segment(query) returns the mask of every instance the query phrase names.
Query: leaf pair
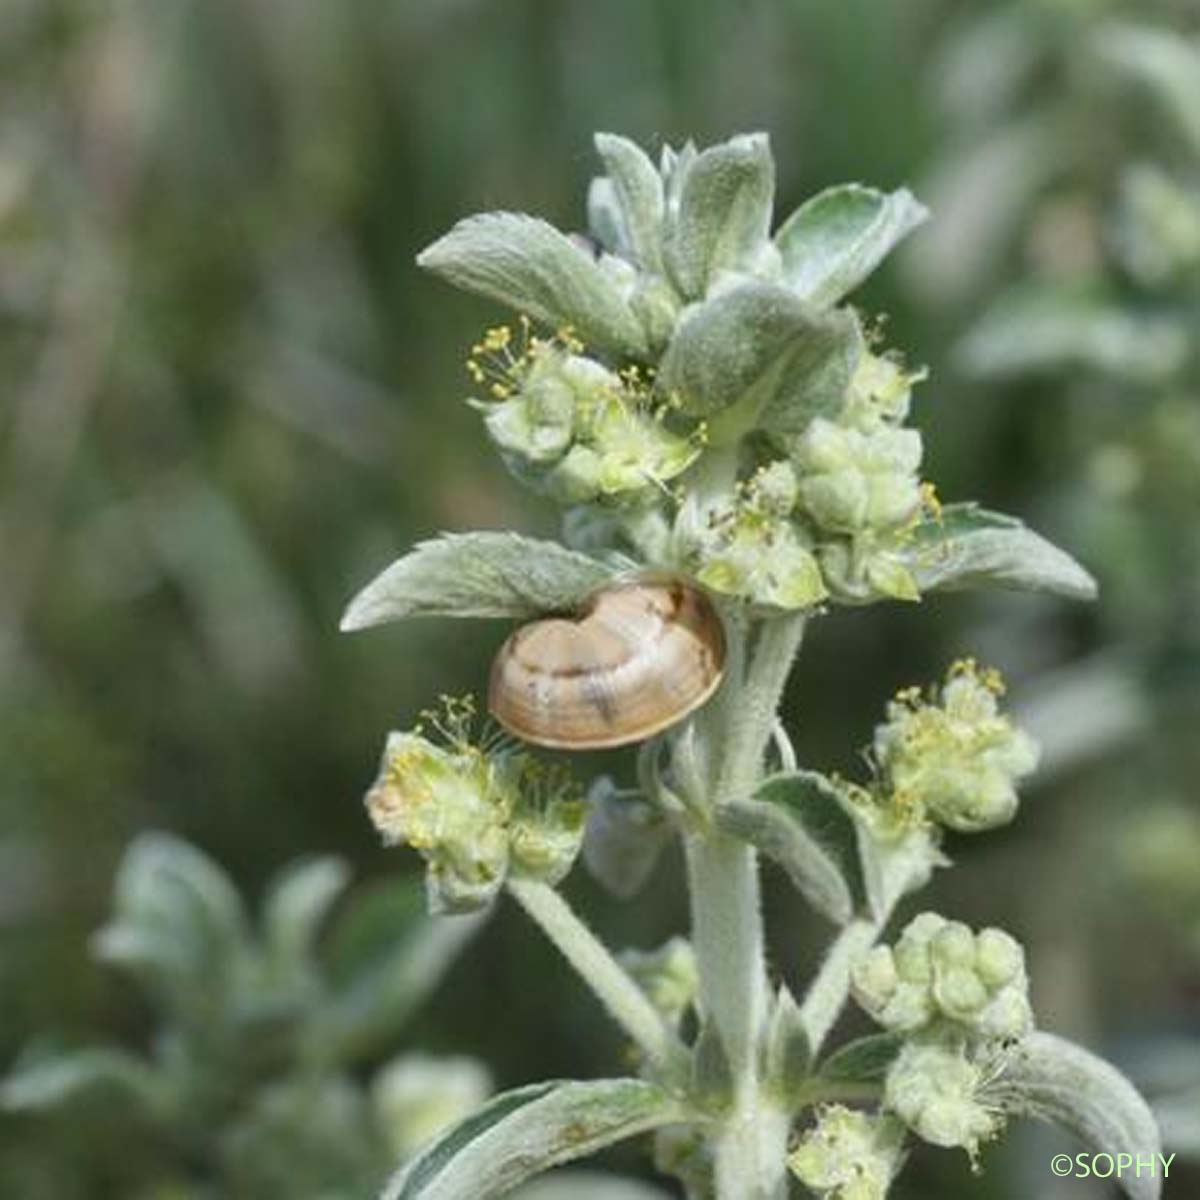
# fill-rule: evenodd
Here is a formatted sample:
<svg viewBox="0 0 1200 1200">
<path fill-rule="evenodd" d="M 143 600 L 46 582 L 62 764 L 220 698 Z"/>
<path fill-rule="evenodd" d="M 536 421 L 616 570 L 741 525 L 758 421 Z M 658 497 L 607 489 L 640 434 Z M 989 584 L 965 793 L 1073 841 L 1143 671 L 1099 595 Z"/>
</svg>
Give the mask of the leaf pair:
<svg viewBox="0 0 1200 1200">
<path fill-rule="evenodd" d="M 350 631 L 414 616 L 489 617 L 523 619 L 576 609 L 589 594 L 618 575 L 622 569 L 552 543 L 509 533 L 481 532 L 447 535 L 420 544 L 381 573 L 354 598 L 343 617 L 342 629 Z M 919 527 L 903 555 L 923 590 L 992 586 L 1055 594 L 1072 599 L 1094 599 L 1095 583 L 1079 563 L 1013 518 L 965 504 L 951 506 Z"/>
</svg>

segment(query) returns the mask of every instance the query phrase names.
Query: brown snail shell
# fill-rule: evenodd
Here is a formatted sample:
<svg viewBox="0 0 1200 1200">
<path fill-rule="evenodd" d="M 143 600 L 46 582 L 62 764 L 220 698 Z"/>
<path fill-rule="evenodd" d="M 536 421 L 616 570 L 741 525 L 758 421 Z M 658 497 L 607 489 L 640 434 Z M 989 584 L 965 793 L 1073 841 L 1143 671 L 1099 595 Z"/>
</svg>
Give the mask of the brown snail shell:
<svg viewBox="0 0 1200 1200">
<path fill-rule="evenodd" d="M 680 580 L 634 580 L 605 587 L 593 594 L 574 618 L 547 618 L 522 626 L 507 639 L 493 663 L 489 688 L 489 711 L 504 728 L 524 741 L 559 749 L 601 749 L 641 741 L 680 721 L 710 698 L 722 679 L 725 657 L 725 634 L 720 618 L 704 592 Z"/>
</svg>

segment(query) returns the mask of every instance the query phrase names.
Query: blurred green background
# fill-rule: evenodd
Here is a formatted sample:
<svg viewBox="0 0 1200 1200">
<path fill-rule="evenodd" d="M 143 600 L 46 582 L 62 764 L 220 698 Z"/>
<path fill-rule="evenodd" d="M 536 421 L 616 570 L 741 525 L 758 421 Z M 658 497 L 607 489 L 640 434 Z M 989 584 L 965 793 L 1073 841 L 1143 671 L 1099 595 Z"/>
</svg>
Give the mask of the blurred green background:
<svg viewBox="0 0 1200 1200">
<path fill-rule="evenodd" d="M 962 867 L 939 878 L 931 902 L 974 923 L 1002 923 L 1029 942 L 1040 1020 L 1111 1055 L 1163 1100 L 1173 1147 L 1200 1149 L 1200 593 L 1200 10 L 1193 0 L 907 0 L 338 0 L 3 0 L 0 36 L 0 1065 L 38 1034 L 146 1046 L 155 1016 L 136 987 L 88 957 L 89 938 L 108 916 L 113 875 L 126 843 L 147 828 L 180 833 L 221 863 L 252 900 L 272 872 L 297 855 L 334 852 L 349 860 L 358 886 L 415 864 L 379 847 L 359 804 L 388 728 L 404 726 L 439 692 L 479 691 L 502 626 L 428 623 L 341 637 L 337 617 L 353 591 L 415 540 L 440 530 L 513 527 L 552 535 L 554 514 L 509 480 L 464 403 L 464 351 L 496 312 L 419 274 L 413 256 L 461 215 L 492 207 L 537 212 L 565 228 L 582 226 L 593 129 L 614 129 L 650 145 L 767 129 L 780 167 L 779 213 L 830 182 L 913 185 L 935 219 L 857 298 L 912 361 L 931 367 L 915 408 L 941 495 L 1010 510 L 1069 547 L 1102 579 L 1103 598 L 1090 612 L 1019 595 L 843 611 L 816 623 L 790 696 L 798 747 L 807 762 L 851 772 L 888 695 L 970 651 L 1003 668 L 1047 759 L 1012 829 L 950 849 Z M 501 1084 L 612 1071 L 620 1040 L 552 952 L 505 907 L 394 1044 L 480 1056 Z M 0 1114 L 0 1195 L 72 1198 L 143 1195 L 162 1147 L 117 1140 L 117 1124 Z M 972 1182 L 964 1158 L 919 1152 L 899 1196 L 1103 1196 L 1076 1179 L 1054 1188 L 1047 1163 L 1060 1142 L 1020 1136 L 990 1153 L 988 1175 Z M 685 924 L 678 865 L 672 859 L 634 902 L 614 902 L 578 871 L 568 889 L 611 942 L 652 947 Z M 799 979 L 810 969 L 827 933 L 774 875 L 767 886 L 777 969 Z M 1167 1196 L 1195 1196 L 1200 1177 L 1176 1166 Z M 604 766 L 628 777 L 633 763 L 617 755 Z"/>
</svg>

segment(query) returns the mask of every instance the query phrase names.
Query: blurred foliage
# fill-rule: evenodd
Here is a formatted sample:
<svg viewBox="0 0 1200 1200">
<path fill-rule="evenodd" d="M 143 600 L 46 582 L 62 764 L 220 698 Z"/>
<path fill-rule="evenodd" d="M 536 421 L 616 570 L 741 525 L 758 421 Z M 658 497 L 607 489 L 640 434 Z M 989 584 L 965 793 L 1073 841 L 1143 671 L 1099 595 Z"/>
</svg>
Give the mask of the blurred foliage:
<svg viewBox="0 0 1200 1200">
<path fill-rule="evenodd" d="M 10 1114 L 57 1113 L 63 1151 L 53 1160 L 27 1160 L 18 1152 L 0 1170 L 4 1191 L 31 1197 L 95 1196 L 100 1188 L 138 1197 L 351 1198 L 376 1190 L 396 1158 L 483 1101 L 491 1090 L 487 1072 L 469 1060 L 401 1056 L 381 1067 L 366 1088 L 354 1074 L 357 1064 L 395 1048 L 397 1033 L 480 923 L 476 918 L 430 922 L 421 885 L 404 880 L 358 894 L 325 933 L 327 918 L 348 880 L 346 865 L 330 857 L 296 861 L 270 880 L 256 923 L 222 868 L 186 842 L 164 834 L 142 834 L 128 850 L 116 878 L 113 917 L 94 939 L 95 955 L 133 975 L 158 1017 L 147 1055 L 113 1044 L 67 1047 L 35 1042 L 24 1050 L 0 1089 L 0 1108 Z M 146 1148 L 140 1156 L 122 1152 L 130 1143 Z"/>
<path fill-rule="evenodd" d="M 1018 829 L 972 857 L 971 894 L 946 900 L 969 916 L 982 906 L 1033 945 L 1045 1019 L 1068 1033 L 1194 1030 L 1200 976 L 1171 927 L 1094 866 L 1150 796 L 1195 809 L 1195 619 L 1198 573 L 1196 273 L 1186 213 L 1197 182 L 1194 3 L 1184 0 L 918 0 L 886 7 L 873 0 L 610 0 L 7 0 L 0 10 L 0 861 L 0 1050 L 8 1062 L 38 1030 L 61 1030 L 71 1043 L 149 1043 L 146 1004 L 84 964 L 122 847 L 140 828 L 171 828 L 200 844 L 252 893 L 295 854 L 337 851 L 365 878 L 396 864 L 378 851 L 358 801 L 382 730 L 410 719 L 431 690 L 476 691 L 503 631 L 429 625 L 339 640 L 335 622 L 353 586 L 417 538 L 447 527 L 550 528 L 550 510 L 524 502 L 479 437 L 455 364 L 494 313 L 419 277 L 412 255 L 460 214 L 519 207 L 579 226 L 592 128 L 612 128 L 648 143 L 766 128 L 781 148 L 783 204 L 843 177 L 914 186 L 936 217 L 915 242 L 907 276 L 888 270 L 864 292 L 869 310 L 889 314 L 897 341 L 929 354 L 929 457 L 946 489 L 1031 518 L 1094 567 L 1107 592 L 1091 613 L 1014 597 L 828 620 L 815 633 L 795 690 L 804 757 L 851 766 L 858 750 L 844 730 L 866 728 L 884 696 L 971 648 L 1007 670 L 1044 729 L 1052 777 Z M 415 1020 L 412 1041 L 482 1054 L 504 1085 L 606 1062 L 612 1037 L 546 948 L 501 911 L 492 936 L 456 966 L 441 1003 Z M 98 1196 L 144 1152 L 60 1122 L 0 1121 L 0 1160 L 32 1198 L 28 1164 L 64 1160 L 83 1194 Z M 684 920 L 671 872 L 643 893 L 637 918 L 578 881 L 580 906 L 618 943 L 633 928 L 655 945 Z M 995 334 L 1029 297 L 1057 306 L 1026 340 L 1034 371 L 1006 364 Z M 783 974 L 811 960 L 819 938 L 770 887 Z M 967 1175 L 920 1168 L 911 1195 L 961 1195 Z M 1003 1196 L 1022 1189 L 995 1169 L 986 1186 Z M 1056 672 L 1088 650 L 1086 670 Z M 1029 1168 L 1041 1189 L 1045 1155 Z"/>
</svg>

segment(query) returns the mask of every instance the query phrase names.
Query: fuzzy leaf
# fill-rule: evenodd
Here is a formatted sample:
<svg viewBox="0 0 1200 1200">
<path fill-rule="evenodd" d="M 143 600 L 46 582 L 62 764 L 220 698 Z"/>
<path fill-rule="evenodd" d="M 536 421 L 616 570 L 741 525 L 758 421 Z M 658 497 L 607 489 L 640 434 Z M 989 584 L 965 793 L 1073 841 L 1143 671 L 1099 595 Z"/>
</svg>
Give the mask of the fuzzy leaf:
<svg viewBox="0 0 1200 1200">
<path fill-rule="evenodd" d="M 342 631 L 353 631 L 412 616 L 525 618 L 573 610 L 585 597 L 612 577 L 614 569 L 556 544 L 501 531 L 448 535 L 421 543 L 381 573 L 353 599 L 341 621 Z"/>
<path fill-rule="evenodd" d="M 647 349 L 641 327 L 621 294 L 591 256 L 547 222 L 521 214 L 495 212 L 473 216 L 462 221 L 418 256 L 418 264 L 461 288 L 498 301 L 552 327 L 571 326 L 582 340 L 619 354 L 644 354 Z"/>
<path fill-rule="evenodd" d="M 107 1047 L 94 1047 L 71 1051 L 50 1052 L 32 1051 L 22 1057 L 0 1084 L 0 1109 L 10 1112 L 44 1111 L 93 1094 L 110 1098 L 118 1095 L 129 1099 L 146 1110 L 153 1110 L 163 1101 L 162 1082 L 150 1064 L 123 1051 Z"/>
<path fill-rule="evenodd" d="M 645 270 L 662 273 L 662 225 L 664 213 L 664 199 L 662 178 L 652 162 L 637 145 L 625 138 L 607 133 L 596 133 L 595 139 L 596 148 L 604 163 L 621 209 L 622 221 L 634 262 Z"/>
<path fill-rule="evenodd" d="M 430 918 L 427 914 L 424 885 L 418 879 L 404 878 L 357 897 L 330 931 L 328 958 L 333 991 L 328 1002 L 312 1016 L 311 1039 L 328 1057 L 341 1061 L 364 1058 L 394 1040 L 397 1031 L 436 986 L 464 947 L 483 925 L 486 915 Z"/>
<path fill-rule="evenodd" d="M 263 904 L 263 934 L 273 959 L 279 965 L 293 971 L 302 971 L 309 968 L 323 921 L 348 882 L 349 868 L 345 862 L 331 855 L 289 863 L 271 882 Z"/>
<path fill-rule="evenodd" d="M 753 799 L 724 806 L 718 814 L 719 823 L 729 832 L 754 844 L 783 867 L 808 902 L 831 920 L 842 925 L 867 905 L 867 889 L 860 858 L 857 824 L 844 805 L 835 785 L 815 771 L 774 774 L 758 786 Z"/>
<path fill-rule="evenodd" d="M 774 196 L 774 164 L 766 134 L 743 135 L 699 153 L 685 168 L 677 211 L 665 248 L 668 268 L 681 292 L 688 298 L 700 298 L 723 272 L 750 268 L 767 247 Z"/>
<path fill-rule="evenodd" d="M 98 956 L 107 961 L 123 964 L 144 977 L 180 989 L 185 997 L 197 982 L 211 988 L 229 989 L 233 982 L 232 961 L 247 948 L 248 926 L 243 904 L 233 884 L 221 868 L 199 850 L 178 838 L 158 832 L 140 835 L 126 851 L 117 874 L 113 920 L 98 933 L 93 943 Z"/>
<path fill-rule="evenodd" d="M 1167 378 L 1180 369 L 1189 351 L 1189 332 L 1183 323 L 1168 316 L 1138 314 L 1106 299 L 1047 288 L 1022 289 L 1001 299 L 981 317 L 957 349 L 957 355 L 966 371 L 982 379 L 998 379 L 1084 367 L 1120 379 L 1153 383 Z"/>
<path fill-rule="evenodd" d="M 1156 1156 L 1161 1149 L 1160 1133 L 1151 1110 L 1132 1084 L 1112 1065 L 1078 1045 L 1050 1033 L 1033 1032 L 1013 1050 L 1001 1080 L 1007 1109 L 1040 1120 L 1050 1122 L 1072 1132 L 1095 1153 Z M 1125 1171 L 1118 1183 L 1133 1200 L 1159 1200 L 1162 1177 Z"/>
<path fill-rule="evenodd" d="M 746 406 L 748 418 L 778 433 L 799 433 L 816 415 L 830 415 L 840 408 L 862 344 L 856 320 L 848 313 L 819 313 L 780 286 L 750 282 L 686 310 L 669 345 L 660 368 L 659 385 L 665 393 L 678 395 L 684 411 L 699 416 L 714 414 L 738 404 Z"/>
<path fill-rule="evenodd" d="M 861 284 L 899 242 L 928 218 L 928 211 L 905 188 L 889 194 L 856 184 L 828 188 L 800 206 L 775 234 L 775 241 L 781 252 L 785 282 L 805 300 L 819 307 L 831 306 Z"/>
<path fill-rule="evenodd" d="M 1107 63 L 1145 85 L 1155 96 L 1164 111 L 1177 122 L 1179 128 L 1190 140 L 1196 152 L 1200 154 L 1200 49 L 1180 33 L 1153 25 L 1113 22 L 1099 25 L 1093 33 L 1094 46 Z"/>
<path fill-rule="evenodd" d="M 1050 593 L 1077 600 L 1093 600 L 1098 592 L 1093 577 L 1072 557 L 1023 525 L 1019 520 L 968 504 L 947 505 L 938 520 L 928 520 L 918 527 L 903 555 L 922 592 L 935 588 L 955 589 L 984 586 Z"/>
<path fill-rule="evenodd" d="M 503 1093 L 441 1136 L 392 1178 L 382 1194 L 382 1200 L 483 1200 L 500 1195 L 537 1174 L 644 1131 L 686 1120 L 689 1112 L 657 1085 L 633 1079 L 611 1079 L 582 1082 L 544 1082 Z"/>
<path fill-rule="evenodd" d="M 839 1048 L 823 1062 L 817 1075 L 822 1082 L 837 1086 L 862 1084 L 867 1085 L 881 1084 L 891 1064 L 903 1046 L 903 1037 L 888 1033 L 871 1035 L 857 1039 Z"/>
</svg>

